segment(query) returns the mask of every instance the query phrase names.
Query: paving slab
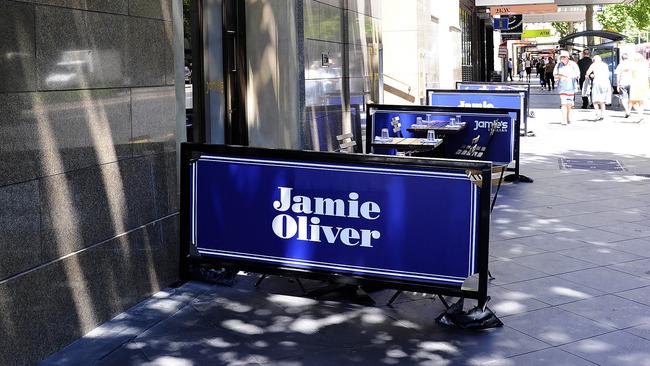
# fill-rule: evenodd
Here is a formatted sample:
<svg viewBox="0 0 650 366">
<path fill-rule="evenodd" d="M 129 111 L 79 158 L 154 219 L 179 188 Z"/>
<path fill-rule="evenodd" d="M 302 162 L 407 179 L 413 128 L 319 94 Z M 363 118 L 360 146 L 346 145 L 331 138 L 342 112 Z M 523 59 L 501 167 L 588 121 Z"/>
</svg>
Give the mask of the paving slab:
<svg viewBox="0 0 650 366">
<path fill-rule="evenodd" d="M 533 366 L 547 366 L 551 365 L 556 366 L 592 366 L 597 365 L 591 362 L 557 348 L 549 348 L 546 349 L 522 355 L 500 360 L 485 363 L 484 366 L 516 366 L 520 365 Z"/>
<path fill-rule="evenodd" d="M 650 323 L 650 307 L 634 301 L 629 300 L 620 296 L 610 295 L 605 295 L 558 306 L 560 308 L 582 316 L 611 327 L 622 329 L 640 325 Z"/>
<path fill-rule="evenodd" d="M 560 345 L 595 336 L 616 330 L 615 328 L 566 311 L 556 307 L 551 307 L 520 314 L 507 317 L 508 326 L 518 330 L 528 335 L 554 346 Z"/>
<path fill-rule="evenodd" d="M 646 286 L 650 285 L 650 280 L 645 279 L 620 272 L 603 267 L 595 268 L 566 273 L 558 276 L 563 279 L 574 282 L 578 284 L 586 286 L 610 293 L 619 292 Z"/>
<path fill-rule="evenodd" d="M 550 305 L 557 305 L 586 299 L 604 294 L 602 291 L 575 283 L 561 278 L 557 276 L 550 276 L 542 278 L 503 285 L 504 288 L 531 296 L 535 299 Z"/>
<path fill-rule="evenodd" d="M 561 349 L 600 365 L 633 366 L 650 366 L 650 341 L 623 331 L 617 331 L 566 345 L 562 346 Z"/>
<path fill-rule="evenodd" d="M 602 266 L 610 265 L 638 260 L 643 258 L 641 256 L 614 249 L 610 247 L 589 245 L 582 247 L 576 248 L 555 252 L 559 255 L 566 256 Z"/>
</svg>

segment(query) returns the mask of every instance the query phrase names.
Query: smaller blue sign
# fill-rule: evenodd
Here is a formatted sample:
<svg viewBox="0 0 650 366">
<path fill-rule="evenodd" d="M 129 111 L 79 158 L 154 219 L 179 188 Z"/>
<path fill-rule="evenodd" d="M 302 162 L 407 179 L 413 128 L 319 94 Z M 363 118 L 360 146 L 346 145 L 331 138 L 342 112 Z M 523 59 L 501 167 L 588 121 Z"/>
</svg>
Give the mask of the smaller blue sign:
<svg viewBox="0 0 650 366">
<path fill-rule="evenodd" d="M 442 139 L 446 158 L 460 158 L 455 154 L 461 146 L 471 144 L 473 139 L 480 135 L 478 145 L 487 148 L 486 154 L 480 160 L 490 161 L 502 164 L 508 164 L 514 160 L 515 132 L 516 113 L 506 114 L 486 111 L 482 113 L 444 112 L 408 112 L 386 111 L 376 110 L 373 115 L 373 136 L 380 136 L 382 128 L 389 128 L 389 137 L 405 137 L 409 138 L 418 137 L 415 133 L 407 130 L 416 122 L 419 116 L 423 121 L 438 122 L 448 122 L 453 118 L 458 122 L 466 123 L 466 128 L 456 133 L 447 135 Z M 395 154 L 396 150 L 382 149 L 375 146 L 374 153 Z M 395 129 L 395 121 L 399 121 L 399 127 Z M 490 134 L 493 129 L 494 133 Z"/>
<path fill-rule="evenodd" d="M 507 30 L 509 25 L 509 20 L 506 16 L 506 18 L 494 18 L 493 21 L 493 28 L 496 30 Z"/>
<path fill-rule="evenodd" d="M 513 93 L 504 93 L 462 92 L 444 91 L 428 90 L 428 105 L 433 106 L 476 108 L 496 108 L 515 109 L 520 110 L 523 115 L 525 98 L 524 93 L 517 94 Z"/>
<path fill-rule="evenodd" d="M 481 90 L 504 91 L 511 91 L 513 90 L 518 91 L 521 90 L 526 92 L 529 88 L 523 85 L 503 84 L 479 84 L 457 83 L 457 90 Z"/>
</svg>

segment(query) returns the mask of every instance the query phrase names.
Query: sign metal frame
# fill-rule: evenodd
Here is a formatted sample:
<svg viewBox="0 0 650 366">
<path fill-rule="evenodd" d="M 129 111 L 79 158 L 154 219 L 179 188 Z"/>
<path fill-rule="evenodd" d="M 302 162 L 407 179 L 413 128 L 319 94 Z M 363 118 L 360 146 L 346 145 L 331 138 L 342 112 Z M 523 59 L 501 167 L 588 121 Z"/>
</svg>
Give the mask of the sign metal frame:
<svg viewBox="0 0 650 366">
<path fill-rule="evenodd" d="M 232 265 L 239 269 L 258 273 L 294 276 L 341 283 L 362 285 L 367 284 L 400 290 L 413 291 L 476 299 L 481 307 L 488 301 L 487 292 L 491 179 L 481 179 L 478 193 L 476 270 L 478 274 L 478 288 L 465 288 L 462 284 L 454 285 L 393 278 L 376 275 L 342 273 L 320 268 L 301 268 L 289 265 L 265 263 L 237 258 L 214 257 L 198 253 L 191 239 L 191 175 L 190 168 L 195 161 L 203 156 L 215 156 L 239 159 L 261 159 L 319 164 L 330 164 L 347 165 L 355 167 L 383 167 L 387 169 L 406 168 L 427 171 L 453 171 L 476 174 L 485 177 L 491 177 L 491 163 L 479 161 L 397 157 L 376 155 L 268 149 L 236 146 L 183 143 L 181 147 L 181 187 L 180 224 L 180 275 L 183 280 L 191 279 L 193 266 L 207 266 L 215 268 Z"/>
</svg>

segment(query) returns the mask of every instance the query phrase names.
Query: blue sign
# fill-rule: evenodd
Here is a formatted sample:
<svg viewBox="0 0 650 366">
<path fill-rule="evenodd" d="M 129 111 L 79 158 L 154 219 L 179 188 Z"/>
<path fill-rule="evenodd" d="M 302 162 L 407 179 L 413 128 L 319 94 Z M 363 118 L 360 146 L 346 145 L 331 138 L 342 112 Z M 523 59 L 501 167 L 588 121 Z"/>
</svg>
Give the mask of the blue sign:
<svg viewBox="0 0 650 366">
<path fill-rule="evenodd" d="M 507 30 L 509 25 L 509 19 L 506 17 L 502 18 L 494 18 L 493 21 L 493 26 L 494 30 Z"/>
<path fill-rule="evenodd" d="M 514 160 L 515 133 L 517 114 L 489 113 L 488 110 L 484 113 L 414 112 L 408 112 L 376 110 L 374 114 L 373 128 L 374 136 L 380 136 L 382 128 L 388 128 L 390 137 L 397 137 L 393 122 L 397 118 L 400 124 L 399 131 L 403 137 L 418 137 L 415 133 L 409 132 L 408 128 L 415 124 L 418 116 L 426 122 L 427 118 L 433 121 L 449 121 L 454 117 L 456 121 L 466 123 L 466 128 L 456 133 L 447 135 L 442 139 L 446 158 L 457 158 L 456 153 L 461 146 L 470 145 L 475 137 L 480 136 L 478 145 L 487 148 L 486 154 L 479 160 L 486 160 L 501 164 L 508 164 Z M 375 147 L 375 151 L 379 153 L 394 154 L 394 150 L 385 150 Z M 493 126 L 495 131 L 491 137 L 490 133 Z"/>
<path fill-rule="evenodd" d="M 525 85 L 507 84 L 481 84 L 461 83 L 457 83 L 457 90 L 484 90 L 505 91 L 520 90 L 524 91 L 528 91 L 529 87 Z"/>
<path fill-rule="evenodd" d="M 390 168 L 368 165 L 353 165 L 273 160 L 265 158 L 240 158 L 204 154 L 190 165 L 190 240 L 201 255 L 229 259 L 250 261 L 293 268 L 322 270 L 335 273 L 365 275 L 381 278 L 449 285 L 460 287 L 464 280 L 476 272 L 478 217 L 478 188 L 466 174 L 451 171 L 404 167 Z"/>
<path fill-rule="evenodd" d="M 525 93 L 516 94 L 510 93 L 506 94 L 497 92 L 493 93 L 480 93 L 444 91 L 428 90 L 428 105 L 433 106 L 463 107 L 476 108 L 500 108 L 521 110 L 523 116 L 525 98 Z"/>
</svg>

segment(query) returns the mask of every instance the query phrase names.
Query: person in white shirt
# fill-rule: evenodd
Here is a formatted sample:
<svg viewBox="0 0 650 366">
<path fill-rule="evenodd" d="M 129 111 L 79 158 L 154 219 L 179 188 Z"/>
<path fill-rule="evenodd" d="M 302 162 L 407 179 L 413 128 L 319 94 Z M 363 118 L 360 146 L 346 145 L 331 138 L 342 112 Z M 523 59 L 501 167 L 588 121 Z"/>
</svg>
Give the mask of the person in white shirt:
<svg viewBox="0 0 650 366">
<path fill-rule="evenodd" d="M 560 53 L 560 61 L 554 66 L 553 74 L 558 86 L 560 96 L 562 115 L 562 126 L 571 123 L 571 109 L 573 109 L 575 93 L 577 86 L 578 79 L 580 75 L 580 71 L 577 65 L 574 61 L 570 60 L 569 51 L 563 50 Z"/>
<path fill-rule="evenodd" d="M 609 75 L 609 68 L 607 64 L 603 62 L 600 56 L 597 55 L 593 57 L 593 62 L 586 72 L 586 77 L 592 79 L 591 96 L 593 105 L 597 112 L 596 121 L 603 121 L 607 103 L 611 104 L 611 97 L 612 93 Z"/>
</svg>

